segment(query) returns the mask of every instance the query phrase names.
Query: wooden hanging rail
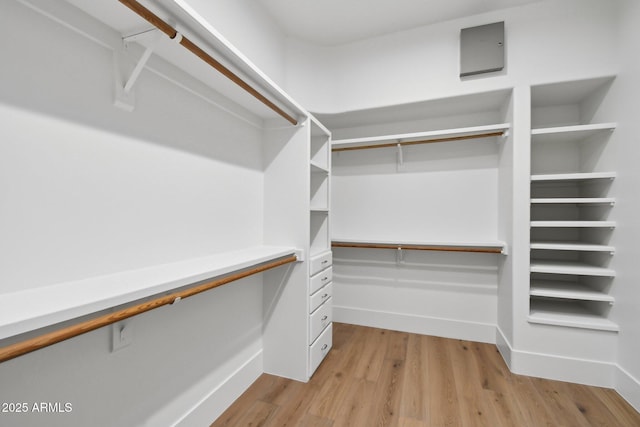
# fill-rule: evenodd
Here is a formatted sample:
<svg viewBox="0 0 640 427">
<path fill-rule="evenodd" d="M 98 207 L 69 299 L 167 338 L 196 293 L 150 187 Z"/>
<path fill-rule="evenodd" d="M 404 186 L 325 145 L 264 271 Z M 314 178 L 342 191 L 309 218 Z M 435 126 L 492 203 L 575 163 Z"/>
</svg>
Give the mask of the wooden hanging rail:
<svg viewBox="0 0 640 427">
<path fill-rule="evenodd" d="M 230 70 L 183 35 L 148 9 L 135 0 L 117 0 L 164 33 L 172 40 L 179 36 L 179 44 L 185 48 L 222 74 L 293 125 L 298 125 L 297 120 L 276 105 Z"/>
<path fill-rule="evenodd" d="M 398 145 L 403 146 L 415 145 L 422 144 L 444 142 L 467 140 L 500 136 L 504 135 L 504 132 L 491 132 L 487 133 L 450 137 L 447 137 L 430 139 L 413 141 L 404 141 L 391 143 L 375 144 L 357 146 L 332 148 L 333 153 L 334 152 L 368 149 L 381 148 L 397 147 Z"/>
<path fill-rule="evenodd" d="M 461 128 L 437 130 L 408 133 L 344 139 L 337 139 L 332 142 L 332 151 L 336 152 L 365 149 L 385 148 L 403 146 L 474 139 L 498 137 L 505 136 L 510 127 L 510 123 L 502 123 Z"/>
<path fill-rule="evenodd" d="M 391 243 L 374 243 L 354 242 L 332 241 L 332 247 L 351 248 L 380 249 L 407 250 L 435 251 L 458 252 L 486 253 L 501 254 L 505 250 L 501 247 L 486 246 L 448 245 L 444 245 L 436 244 L 432 245 L 428 244 L 413 244 Z"/>
<path fill-rule="evenodd" d="M 51 332 L 0 348 L 0 363 L 77 336 L 126 319 L 162 306 L 172 304 L 180 300 L 258 273 L 297 261 L 296 255 L 291 255 L 270 262 L 261 264 L 226 276 L 201 283 L 190 288 L 172 293 L 128 307 Z"/>
</svg>

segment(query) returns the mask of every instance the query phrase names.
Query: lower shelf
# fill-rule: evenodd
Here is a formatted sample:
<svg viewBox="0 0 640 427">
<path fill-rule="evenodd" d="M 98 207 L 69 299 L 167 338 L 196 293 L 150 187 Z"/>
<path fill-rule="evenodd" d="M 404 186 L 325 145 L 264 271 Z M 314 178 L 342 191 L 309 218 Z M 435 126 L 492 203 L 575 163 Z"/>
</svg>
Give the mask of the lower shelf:
<svg viewBox="0 0 640 427">
<path fill-rule="evenodd" d="M 590 310 L 579 302 L 572 301 L 531 300 L 530 313 L 527 320 L 532 323 L 579 328 L 606 331 L 619 332 L 619 325 Z"/>
</svg>

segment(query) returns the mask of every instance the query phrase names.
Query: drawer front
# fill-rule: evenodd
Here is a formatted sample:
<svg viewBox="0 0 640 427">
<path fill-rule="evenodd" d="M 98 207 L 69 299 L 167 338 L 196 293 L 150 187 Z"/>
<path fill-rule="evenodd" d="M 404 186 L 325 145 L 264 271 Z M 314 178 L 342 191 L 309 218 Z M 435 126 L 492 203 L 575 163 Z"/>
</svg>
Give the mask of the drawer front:
<svg viewBox="0 0 640 427">
<path fill-rule="evenodd" d="M 313 374 L 324 358 L 325 358 L 332 346 L 332 325 L 329 325 L 322 333 L 319 337 L 310 347 L 309 364 L 310 368 L 309 377 Z"/>
<path fill-rule="evenodd" d="M 325 328 L 328 325 L 332 322 L 332 302 L 331 298 L 328 298 L 327 302 L 322 305 L 315 311 L 310 315 L 310 339 L 309 343 L 313 343 L 320 334 Z"/>
<path fill-rule="evenodd" d="M 310 297 L 310 308 L 309 312 L 311 313 L 315 311 L 315 310 L 332 296 L 332 288 L 333 286 L 331 282 L 327 284 L 327 285 L 320 289 Z"/>
<path fill-rule="evenodd" d="M 310 295 L 312 295 L 325 285 L 332 281 L 332 269 L 331 267 L 317 274 L 310 279 Z"/>
<path fill-rule="evenodd" d="M 332 265 L 332 254 L 329 250 L 329 252 L 324 253 L 313 258 L 311 258 L 310 265 L 310 277 L 316 274 L 322 270 Z"/>
</svg>

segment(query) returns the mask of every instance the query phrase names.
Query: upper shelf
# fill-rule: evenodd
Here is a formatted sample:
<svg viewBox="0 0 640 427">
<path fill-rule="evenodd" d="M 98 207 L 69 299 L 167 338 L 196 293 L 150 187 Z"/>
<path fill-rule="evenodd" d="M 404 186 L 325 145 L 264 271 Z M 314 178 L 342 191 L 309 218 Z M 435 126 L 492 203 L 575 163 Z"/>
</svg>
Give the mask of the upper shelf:
<svg viewBox="0 0 640 427">
<path fill-rule="evenodd" d="M 344 239 L 332 238 L 332 247 L 360 248 L 373 249 L 415 250 L 438 251 L 467 252 L 476 252 L 487 253 L 506 254 L 506 244 L 500 241 L 482 242 L 468 242 L 454 241 L 446 242 L 442 241 L 432 242 L 397 242 L 385 240 L 376 240 Z"/>
<path fill-rule="evenodd" d="M 337 151 L 352 150 L 370 148 L 381 148 L 399 145 L 411 145 L 423 143 L 441 142 L 450 141 L 494 137 L 503 135 L 510 128 L 510 124 L 506 123 L 490 125 L 420 132 L 377 136 L 336 140 L 332 141 L 332 151 Z M 395 141 L 390 144 L 389 141 Z"/>
<path fill-rule="evenodd" d="M 580 141 L 606 131 L 611 132 L 616 128 L 617 124 L 615 123 L 602 123 L 600 124 L 591 124 L 570 126 L 554 127 L 532 129 L 532 142 L 539 142 L 548 141 L 559 142 Z"/>
<path fill-rule="evenodd" d="M 264 119 L 281 117 L 261 101 L 248 93 L 235 82 L 212 68 L 210 63 L 185 49 L 185 45 L 178 36 L 173 40 L 163 34 L 156 42 L 152 25 L 118 1 L 89 2 L 80 0 L 66 0 L 89 15 L 83 19 L 79 14 L 61 10 L 71 7 L 64 2 L 56 2 L 56 9 L 51 14 L 69 26 L 79 28 L 78 33 L 86 35 L 91 40 L 102 40 L 106 25 L 122 43 L 125 37 L 138 34 L 134 41 L 146 48 L 153 45 L 153 56 L 145 66 L 157 72 L 159 65 L 157 59 L 160 58 L 184 71 L 252 114 Z M 212 26 L 210 22 L 184 0 L 156 0 L 152 2 L 141 0 L 139 3 L 190 41 L 204 52 L 245 82 L 279 108 L 293 117 L 308 116 L 308 112 L 298 104 Z M 93 33 L 92 27 L 101 27 Z M 69 22 L 69 17 L 73 17 L 75 22 Z M 117 50 L 121 46 L 109 46 Z M 86 21 L 91 19 L 91 26 Z M 113 44 L 110 39 L 107 44 Z"/>
<path fill-rule="evenodd" d="M 0 294 L 0 306 L 4 308 L 0 312 L 0 340 L 9 337 L 118 306 L 205 280 L 224 275 L 293 254 L 300 255 L 295 248 L 259 246 L 241 250 L 118 273 L 5 294 Z"/>
</svg>

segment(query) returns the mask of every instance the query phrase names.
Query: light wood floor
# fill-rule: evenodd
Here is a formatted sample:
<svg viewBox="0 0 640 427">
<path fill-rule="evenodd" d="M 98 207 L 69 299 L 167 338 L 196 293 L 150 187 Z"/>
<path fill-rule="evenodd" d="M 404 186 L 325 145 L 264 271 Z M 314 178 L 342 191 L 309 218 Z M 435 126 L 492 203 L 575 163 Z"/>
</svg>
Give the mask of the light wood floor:
<svg viewBox="0 0 640 427">
<path fill-rule="evenodd" d="M 307 384 L 264 374 L 223 414 L 213 423 L 213 427 L 231 426 L 274 427 L 294 426 L 319 427 L 360 426 L 437 427 L 441 426 L 536 427 L 546 426 L 589 427 L 601 426 L 622 427 L 640 427 L 640 415 L 613 390 L 534 378 L 510 373 L 494 345 L 405 333 L 365 327 L 334 323 L 334 348 Z"/>
</svg>

